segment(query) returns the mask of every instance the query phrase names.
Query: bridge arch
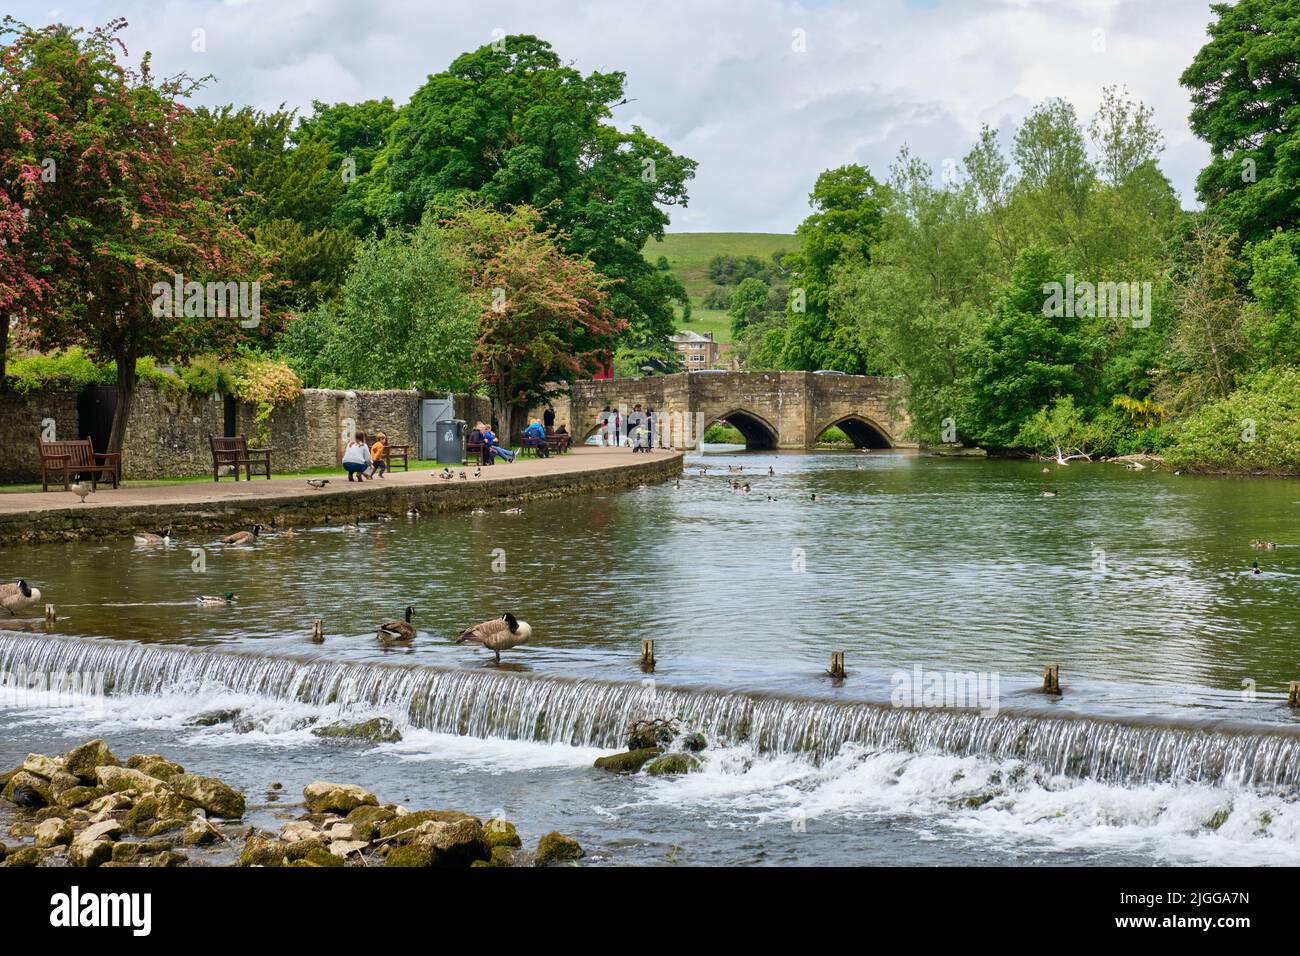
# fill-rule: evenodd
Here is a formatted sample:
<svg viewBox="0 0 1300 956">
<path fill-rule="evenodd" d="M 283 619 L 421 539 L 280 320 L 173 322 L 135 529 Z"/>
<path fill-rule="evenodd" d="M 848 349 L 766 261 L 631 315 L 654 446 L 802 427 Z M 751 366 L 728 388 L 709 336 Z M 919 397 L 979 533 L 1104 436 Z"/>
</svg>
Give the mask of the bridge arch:
<svg viewBox="0 0 1300 956">
<path fill-rule="evenodd" d="M 855 413 L 843 416 L 822 426 L 814 435 L 814 441 L 818 440 L 824 432 L 833 427 L 837 427 L 847 435 L 856 448 L 881 449 L 893 447 L 894 443 L 887 430 L 867 416 Z"/>
<path fill-rule="evenodd" d="M 746 408 L 738 407 L 721 414 L 705 414 L 705 428 L 714 423 L 724 421 L 736 428 L 744 437 L 747 449 L 768 449 L 778 447 L 778 430 L 764 417 Z"/>
</svg>

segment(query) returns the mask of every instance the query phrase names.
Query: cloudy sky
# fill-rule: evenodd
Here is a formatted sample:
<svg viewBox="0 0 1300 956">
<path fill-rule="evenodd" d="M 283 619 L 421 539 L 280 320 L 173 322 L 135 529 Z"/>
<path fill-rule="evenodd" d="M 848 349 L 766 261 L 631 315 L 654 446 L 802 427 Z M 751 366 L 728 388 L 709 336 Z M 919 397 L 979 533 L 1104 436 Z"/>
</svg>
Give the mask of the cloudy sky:
<svg viewBox="0 0 1300 956">
<path fill-rule="evenodd" d="M 538 34 L 581 70 L 623 70 L 631 102 L 615 111 L 619 124 L 637 124 L 700 164 L 687 208 L 672 210 L 672 231 L 790 231 L 807 213 L 807 193 L 820 170 L 850 162 L 863 163 L 882 179 L 900 146 L 907 144 L 937 170 L 966 153 L 982 123 L 1000 129 L 1004 143 L 1033 104 L 1054 95 L 1069 98 L 1084 121 L 1095 111 L 1103 86 L 1120 83 L 1153 108 L 1167 144 L 1161 163 L 1189 209 L 1195 205 L 1194 178 L 1209 152 L 1188 130 L 1189 99 L 1177 79 L 1203 41 L 1210 13 L 1204 0 L 616 0 L 412 0 L 89 0 L 61 5 L 11 0 L 4 6 L 31 24 L 56 20 L 85 26 L 124 15 L 131 58 L 151 50 L 158 71 L 215 75 L 201 101 L 248 103 L 263 109 L 390 96 L 397 104 L 458 54 L 490 42 L 497 31 Z M 195 30 L 205 31 L 206 51 L 194 52 Z"/>
</svg>

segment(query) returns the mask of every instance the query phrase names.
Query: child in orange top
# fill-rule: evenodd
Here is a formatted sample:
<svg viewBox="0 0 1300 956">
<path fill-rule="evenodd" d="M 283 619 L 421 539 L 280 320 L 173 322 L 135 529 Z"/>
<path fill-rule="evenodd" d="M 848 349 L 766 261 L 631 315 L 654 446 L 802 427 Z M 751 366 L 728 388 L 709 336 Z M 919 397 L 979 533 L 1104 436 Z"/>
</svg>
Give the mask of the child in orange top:
<svg viewBox="0 0 1300 956">
<path fill-rule="evenodd" d="M 384 460 L 384 448 L 388 437 L 382 432 L 376 433 L 376 441 L 370 448 L 372 463 L 372 476 L 377 473 L 380 478 L 383 478 L 386 468 L 386 464 Z"/>
</svg>

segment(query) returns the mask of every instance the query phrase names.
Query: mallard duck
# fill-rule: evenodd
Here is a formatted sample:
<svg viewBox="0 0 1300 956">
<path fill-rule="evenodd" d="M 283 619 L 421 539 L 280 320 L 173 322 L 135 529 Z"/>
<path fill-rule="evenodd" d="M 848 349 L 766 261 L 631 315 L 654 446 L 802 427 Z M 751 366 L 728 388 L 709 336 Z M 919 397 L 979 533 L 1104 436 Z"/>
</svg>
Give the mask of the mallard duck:
<svg viewBox="0 0 1300 956">
<path fill-rule="evenodd" d="M 224 596 L 203 595 L 196 598 L 197 603 L 201 606 L 227 606 L 233 604 L 236 597 L 235 592 L 227 592 Z"/>
<path fill-rule="evenodd" d="M 147 532 L 137 533 L 133 535 L 134 541 L 138 544 L 165 544 L 170 542 L 170 533 L 171 529 L 169 526 L 162 534 Z"/>
<path fill-rule="evenodd" d="M 1276 546 L 1275 542 L 1268 541 L 1254 540 L 1250 543 L 1252 548 L 1258 550 L 1274 550 Z"/>
<path fill-rule="evenodd" d="M 259 537 L 264 526 L 259 523 L 254 525 L 250 531 L 240 531 L 226 536 L 220 539 L 222 543 L 233 544 L 251 543 Z"/>
<path fill-rule="evenodd" d="M 1262 569 L 1259 564 L 1257 560 L 1252 563 L 1251 570 L 1252 574 L 1258 575 L 1262 573 Z"/>
<path fill-rule="evenodd" d="M 410 622 L 414 611 L 413 606 L 408 606 L 405 611 L 404 620 L 392 620 L 384 622 L 377 629 L 376 636 L 381 642 L 404 641 L 409 641 L 415 638 L 416 630 Z"/>
<path fill-rule="evenodd" d="M 293 527 L 287 527 L 280 533 L 284 537 L 296 537 L 296 532 Z"/>
<path fill-rule="evenodd" d="M 473 475 L 474 478 L 480 478 L 482 473 L 481 470 L 481 466 L 475 468 Z"/>
<path fill-rule="evenodd" d="M 468 641 L 478 643 L 494 652 L 496 664 L 500 662 L 500 652 L 528 642 L 531 635 L 531 628 L 527 622 L 519 621 L 510 613 L 505 613 L 501 617 L 480 623 L 462 632 L 456 642 L 458 644 Z"/>
<path fill-rule="evenodd" d="M 417 508 L 411 507 L 406 513 L 407 518 L 417 518 L 421 517 L 421 513 Z"/>
<path fill-rule="evenodd" d="M 1059 493 L 1055 488 L 1049 491 L 1045 491 L 1041 493 L 1041 497 L 1047 498 L 1051 498 L 1058 497 Z"/>
<path fill-rule="evenodd" d="M 359 532 L 361 528 L 359 516 L 356 516 L 352 521 L 344 523 L 343 530 L 347 532 Z"/>
<path fill-rule="evenodd" d="M 323 622 L 318 619 L 313 622 L 312 634 L 310 639 L 312 643 L 320 644 L 324 643 Z"/>
<path fill-rule="evenodd" d="M 16 581 L 0 585 L 0 606 L 7 610 L 11 616 L 41 601 L 41 593 L 39 589 L 31 587 L 23 578 Z"/>
<path fill-rule="evenodd" d="M 307 479 L 306 482 L 309 486 L 318 490 L 322 489 L 329 483 L 329 479 Z"/>
</svg>

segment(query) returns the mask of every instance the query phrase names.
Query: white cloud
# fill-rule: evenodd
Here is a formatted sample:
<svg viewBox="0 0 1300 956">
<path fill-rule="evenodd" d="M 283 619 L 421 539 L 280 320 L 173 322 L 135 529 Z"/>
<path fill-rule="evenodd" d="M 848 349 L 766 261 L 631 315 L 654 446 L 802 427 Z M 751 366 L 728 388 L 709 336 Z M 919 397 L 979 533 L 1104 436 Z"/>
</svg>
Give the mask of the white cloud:
<svg viewBox="0 0 1300 956">
<path fill-rule="evenodd" d="M 307 108 L 313 99 L 333 101 L 389 96 L 399 103 L 459 54 L 491 41 L 493 29 L 540 35 L 581 70 L 623 70 L 632 102 L 615 111 L 619 124 L 638 124 L 700 164 L 688 208 L 672 210 L 674 230 L 789 231 L 807 214 L 806 197 L 819 171 L 848 162 L 865 163 L 881 179 L 904 142 L 935 168 L 968 150 L 982 122 L 1006 132 L 1037 102 L 1055 95 L 1068 98 L 1085 121 L 1095 111 L 1103 85 L 1122 84 L 1154 108 L 1168 145 L 1161 163 L 1188 207 L 1194 203 L 1194 178 L 1209 154 L 1187 127 L 1189 100 L 1177 79 L 1205 39 L 1209 3 L 1166 0 L 823 0 L 800 3 L 783 0 L 590 0 L 544 3 L 537 0 L 407 3 L 391 0 L 118 0 L 61 7 L 58 19 L 87 26 L 123 14 L 131 23 L 126 36 L 133 58 L 150 49 L 158 71 L 216 75 L 201 101 Z M 37 23 L 49 20 L 50 8 L 19 2 L 16 14 Z M 206 53 L 191 51 L 191 33 L 198 26 L 207 31 Z M 806 35 L 806 53 L 792 50 L 792 30 Z"/>
</svg>

